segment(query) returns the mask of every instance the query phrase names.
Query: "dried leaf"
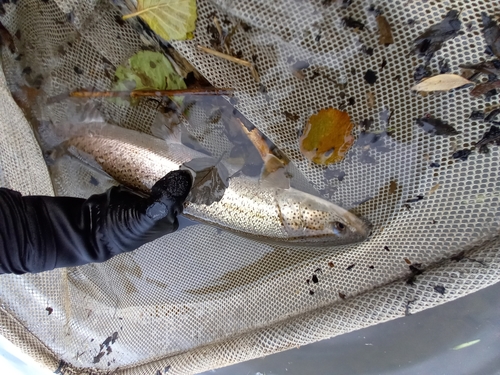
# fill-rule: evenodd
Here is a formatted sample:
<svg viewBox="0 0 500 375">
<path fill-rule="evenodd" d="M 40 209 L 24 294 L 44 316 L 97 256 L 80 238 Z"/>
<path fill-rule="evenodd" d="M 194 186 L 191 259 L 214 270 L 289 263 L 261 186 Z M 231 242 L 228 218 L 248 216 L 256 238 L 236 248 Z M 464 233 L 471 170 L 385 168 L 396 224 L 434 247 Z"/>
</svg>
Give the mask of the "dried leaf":
<svg viewBox="0 0 500 375">
<path fill-rule="evenodd" d="M 460 12 L 456 10 L 451 10 L 446 15 L 444 19 L 439 23 L 433 25 L 421 34 L 415 41 L 415 51 L 421 55 L 426 57 L 426 60 L 430 60 L 434 53 L 439 50 L 444 42 L 457 36 L 461 27 L 461 22 L 458 18 Z"/>
<path fill-rule="evenodd" d="M 465 64 L 459 65 L 460 68 L 465 69 L 474 70 L 481 73 L 489 75 L 490 74 L 497 75 L 495 76 L 500 76 L 500 60 L 496 59 L 494 59 L 494 60 L 482 62 L 477 64 Z"/>
<path fill-rule="evenodd" d="M 491 51 L 495 56 L 500 58 L 500 29 L 496 21 L 495 21 L 484 12 L 481 13 L 483 25 L 483 35 L 488 46 Z"/>
<path fill-rule="evenodd" d="M 389 23 L 386 18 L 382 15 L 378 15 L 376 18 L 380 36 L 379 37 L 379 41 L 381 45 L 383 45 L 387 46 L 394 43 L 394 41 L 391 28 Z"/>
<path fill-rule="evenodd" d="M 196 0 L 137 0 L 137 11 L 133 13 L 123 16 L 124 20 L 132 17 L 139 16 L 142 20 L 146 22 L 153 31 L 162 38 L 166 40 L 181 40 L 192 39 L 197 17 Z"/>
<path fill-rule="evenodd" d="M 187 200 L 193 203 L 209 205 L 222 199 L 226 188 L 228 187 L 229 173 L 225 166 L 218 160 L 208 157 L 206 158 L 197 158 L 185 163 L 181 167 L 181 169 L 188 170 L 195 174 L 192 188 Z"/>
<path fill-rule="evenodd" d="M 440 74 L 438 75 L 424 79 L 416 85 L 412 87 L 412 90 L 423 92 L 442 91 L 446 91 L 450 90 L 469 84 L 474 83 L 459 75 L 455 74 Z"/>
<path fill-rule="evenodd" d="M 311 116 L 300 139 L 300 149 L 304 156 L 315 163 L 325 165 L 341 161 L 354 142 L 354 138 L 351 134 L 353 126 L 350 120 L 348 113 L 333 108 L 329 108 L 318 111 L 320 112 Z"/>
<path fill-rule="evenodd" d="M 498 81 L 486 82 L 481 84 L 477 84 L 475 88 L 471 90 L 470 95 L 473 97 L 478 97 L 482 95 L 486 94 L 492 90 L 499 88 L 500 88 L 500 80 L 496 80 Z"/>
</svg>

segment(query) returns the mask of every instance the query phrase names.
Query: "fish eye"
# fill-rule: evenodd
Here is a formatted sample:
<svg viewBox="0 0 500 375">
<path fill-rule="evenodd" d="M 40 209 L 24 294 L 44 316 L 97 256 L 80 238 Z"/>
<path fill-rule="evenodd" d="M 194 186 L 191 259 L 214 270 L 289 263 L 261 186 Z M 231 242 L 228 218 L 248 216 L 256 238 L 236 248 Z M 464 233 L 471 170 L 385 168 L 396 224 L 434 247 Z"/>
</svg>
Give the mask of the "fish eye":
<svg viewBox="0 0 500 375">
<path fill-rule="evenodd" d="M 336 230 L 340 231 L 344 231 L 346 227 L 343 223 L 339 222 L 333 222 L 332 225 L 333 225 L 333 229 Z"/>
</svg>

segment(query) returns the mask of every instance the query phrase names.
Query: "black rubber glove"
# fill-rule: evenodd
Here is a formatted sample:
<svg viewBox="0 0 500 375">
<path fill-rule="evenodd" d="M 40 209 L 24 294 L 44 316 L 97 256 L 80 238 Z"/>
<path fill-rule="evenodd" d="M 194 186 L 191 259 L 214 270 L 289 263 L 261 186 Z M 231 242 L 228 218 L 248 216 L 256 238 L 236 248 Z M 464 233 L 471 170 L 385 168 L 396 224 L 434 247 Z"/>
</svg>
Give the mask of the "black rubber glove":
<svg viewBox="0 0 500 375">
<path fill-rule="evenodd" d="M 155 184 L 149 197 L 140 195 L 124 187 L 114 187 L 102 194 L 91 196 L 88 200 L 68 197 L 23 196 L 18 192 L 0 187 L 0 273 L 13 273 L 17 274 L 41 272 L 61 267 L 68 267 L 97 262 L 103 262 L 120 253 L 131 251 L 166 234 L 176 231 L 178 227 L 177 215 L 182 213 L 184 202 L 191 188 L 192 178 L 190 172 L 180 170 L 169 173 Z"/>
</svg>

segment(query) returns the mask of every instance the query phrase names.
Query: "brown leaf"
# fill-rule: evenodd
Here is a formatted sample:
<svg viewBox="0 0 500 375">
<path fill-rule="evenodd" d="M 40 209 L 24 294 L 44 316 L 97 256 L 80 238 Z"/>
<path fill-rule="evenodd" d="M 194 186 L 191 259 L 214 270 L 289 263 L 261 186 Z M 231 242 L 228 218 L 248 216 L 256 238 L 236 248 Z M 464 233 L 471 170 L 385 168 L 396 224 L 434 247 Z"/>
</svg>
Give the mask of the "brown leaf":
<svg viewBox="0 0 500 375">
<path fill-rule="evenodd" d="M 455 74 L 441 74 L 432 77 L 426 78 L 419 82 L 419 83 L 412 87 L 412 90 L 423 92 L 442 91 L 447 91 L 469 84 L 474 83 L 459 75 Z"/>
<path fill-rule="evenodd" d="M 340 162 L 354 142 L 354 138 L 351 133 L 353 126 L 347 113 L 334 108 L 329 108 L 318 111 L 320 112 L 311 116 L 300 139 L 300 149 L 304 156 L 313 162 L 319 164 L 328 164 Z"/>
<path fill-rule="evenodd" d="M 488 82 L 476 85 L 477 86 L 473 89 L 472 89 L 470 93 L 472 97 L 478 97 L 485 94 L 490 91 L 497 88 L 500 88 L 500 80 L 496 80 L 498 81 Z"/>
<path fill-rule="evenodd" d="M 394 41 L 391 28 L 389 23 L 386 18 L 382 15 L 378 15 L 376 18 L 380 36 L 379 39 L 380 44 L 386 46 L 394 43 Z"/>
</svg>

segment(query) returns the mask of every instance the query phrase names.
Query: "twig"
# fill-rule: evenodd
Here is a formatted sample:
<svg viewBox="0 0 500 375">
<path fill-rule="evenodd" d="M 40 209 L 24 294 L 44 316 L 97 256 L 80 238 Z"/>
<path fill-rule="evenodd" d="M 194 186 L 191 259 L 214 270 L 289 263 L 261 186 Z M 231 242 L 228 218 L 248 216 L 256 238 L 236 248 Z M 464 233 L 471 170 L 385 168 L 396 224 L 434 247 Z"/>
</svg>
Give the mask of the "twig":
<svg viewBox="0 0 500 375">
<path fill-rule="evenodd" d="M 247 67 L 252 68 L 253 64 L 251 62 L 234 57 L 215 50 L 205 47 L 198 45 L 197 48 L 202 51 L 209 54 L 222 58 L 227 60 Z"/>
<path fill-rule="evenodd" d="M 227 60 L 247 67 L 250 68 L 251 73 L 255 80 L 258 82 L 260 81 L 260 78 L 254 64 L 248 61 L 234 57 L 230 55 L 205 47 L 198 45 L 197 48 L 202 51 L 204 52 Z"/>
<path fill-rule="evenodd" d="M 129 97 L 133 98 L 140 97 L 161 97 L 168 96 L 191 95 L 221 95 L 232 96 L 234 90 L 230 88 L 192 88 L 188 89 L 166 90 L 143 90 L 121 91 L 106 91 L 102 92 L 94 91 L 75 91 L 70 93 L 70 97 L 86 98 L 109 97 Z"/>
</svg>

